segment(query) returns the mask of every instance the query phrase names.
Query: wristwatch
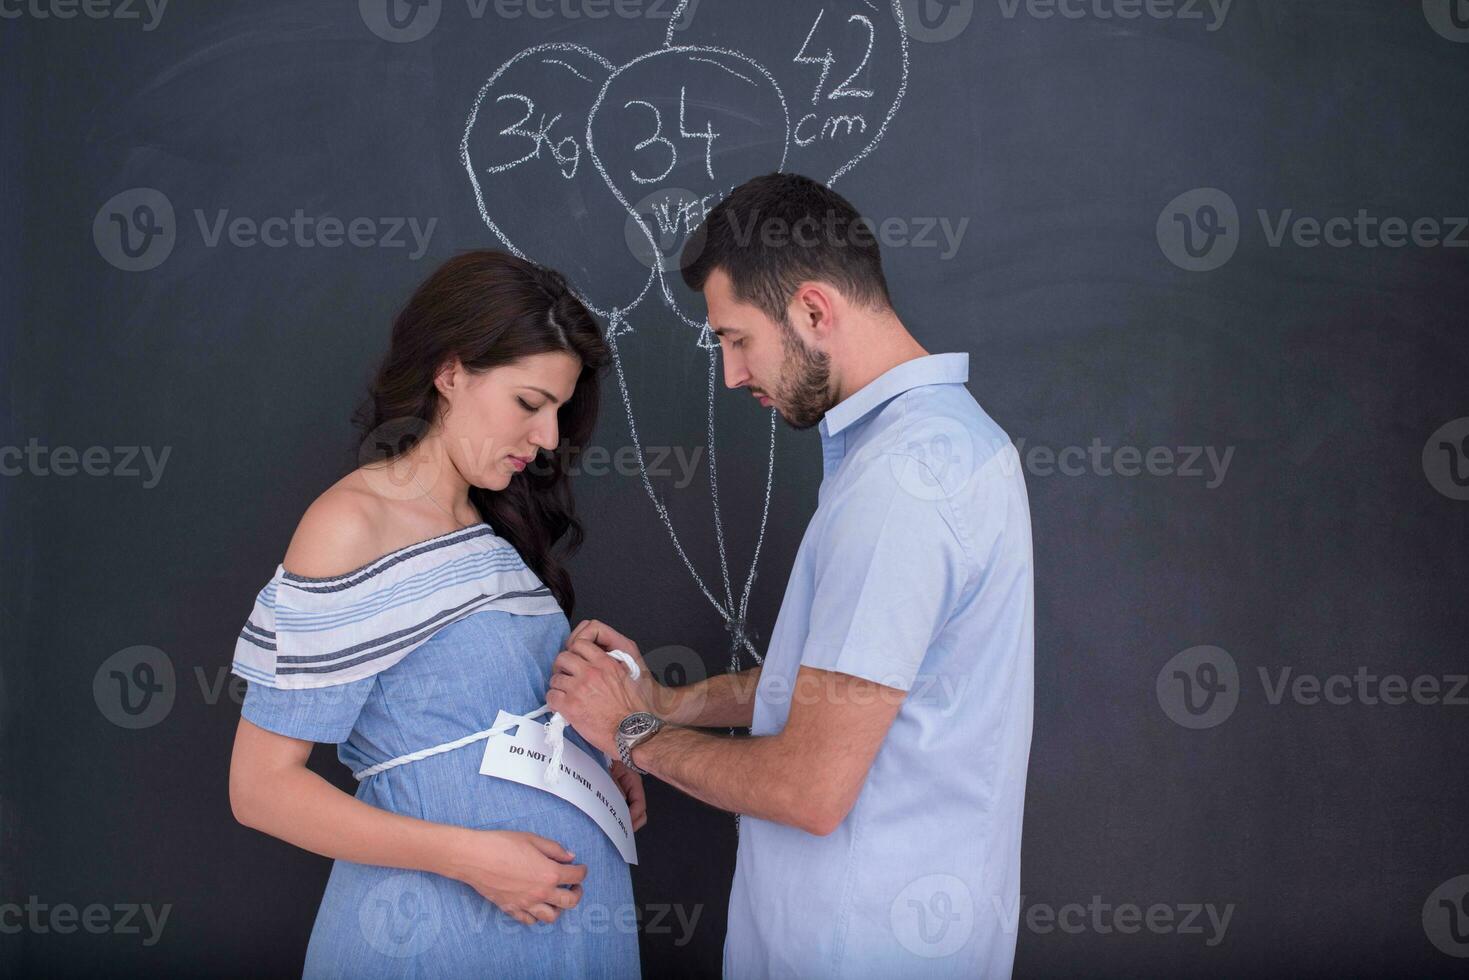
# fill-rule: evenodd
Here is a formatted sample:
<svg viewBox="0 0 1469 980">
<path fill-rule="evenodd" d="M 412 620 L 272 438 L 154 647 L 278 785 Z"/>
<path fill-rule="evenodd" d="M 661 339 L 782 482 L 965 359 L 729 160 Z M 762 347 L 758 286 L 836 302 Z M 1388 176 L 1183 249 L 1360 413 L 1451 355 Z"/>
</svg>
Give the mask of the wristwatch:
<svg viewBox="0 0 1469 980">
<path fill-rule="evenodd" d="M 663 726 L 663 722 L 650 712 L 635 712 L 627 716 L 619 723 L 615 736 L 619 756 L 622 763 L 636 773 L 645 774 L 632 760 L 631 751 L 634 747 L 652 737 Z"/>
</svg>

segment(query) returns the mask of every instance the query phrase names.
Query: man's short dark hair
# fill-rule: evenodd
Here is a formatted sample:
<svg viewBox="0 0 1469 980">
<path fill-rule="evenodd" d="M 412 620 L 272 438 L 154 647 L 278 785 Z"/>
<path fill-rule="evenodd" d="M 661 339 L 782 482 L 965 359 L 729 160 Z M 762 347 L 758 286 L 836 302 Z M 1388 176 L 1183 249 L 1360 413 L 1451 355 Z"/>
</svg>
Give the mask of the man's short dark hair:
<svg viewBox="0 0 1469 980">
<path fill-rule="evenodd" d="M 754 305 L 777 323 L 785 324 L 787 307 L 799 283 L 816 279 L 837 286 L 850 301 L 878 310 L 890 309 L 891 303 L 873 227 L 845 198 L 819 182 L 800 174 L 775 172 L 745 181 L 721 201 L 686 243 L 681 256 L 682 278 L 690 290 L 701 291 L 714 269 L 720 269 L 729 277 L 736 300 Z"/>
</svg>

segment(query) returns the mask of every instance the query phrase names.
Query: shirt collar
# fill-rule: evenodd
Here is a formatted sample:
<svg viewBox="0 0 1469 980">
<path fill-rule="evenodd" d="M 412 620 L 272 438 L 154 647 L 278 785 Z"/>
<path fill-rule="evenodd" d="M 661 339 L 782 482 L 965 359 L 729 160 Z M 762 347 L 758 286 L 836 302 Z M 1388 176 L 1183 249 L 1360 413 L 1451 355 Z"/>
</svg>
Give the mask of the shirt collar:
<svg viewBox="0 0 1469 980">
<path fill-rule="evenodd" d="M 969 354 L 964 351 L 923 356 L 901 363 L 887 371 L 829 410 L 821 420 L 820 433 L 828 438 L 836 435 L 877 408 L 906 391 L 919 386 L 950 383 L 965 383 L 968 379 Z"/>
</svg>

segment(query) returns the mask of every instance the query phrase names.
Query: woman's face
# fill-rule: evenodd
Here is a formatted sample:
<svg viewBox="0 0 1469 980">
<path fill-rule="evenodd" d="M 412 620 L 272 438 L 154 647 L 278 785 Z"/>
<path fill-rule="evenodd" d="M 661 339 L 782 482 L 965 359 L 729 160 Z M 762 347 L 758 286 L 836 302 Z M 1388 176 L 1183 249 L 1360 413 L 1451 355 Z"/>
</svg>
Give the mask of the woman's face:
<svg viewBox="0 0 1469 980">
<path fill-rule="evenodd" d="M 504 490 L 516 474 L 533 462 L 538 450 L 554 451 L 559 443 L 558 410 L 572 395 L 583 364 L 571 353 L 556 352 L 525 356 L 517 361 L 481 372 L 468 372 L 456 359 L 440 371 L 438 384 L 447 411 L 443 418 L 444 448 L 452 463 L 469 484 L 493 491 Z"/>
</svg>

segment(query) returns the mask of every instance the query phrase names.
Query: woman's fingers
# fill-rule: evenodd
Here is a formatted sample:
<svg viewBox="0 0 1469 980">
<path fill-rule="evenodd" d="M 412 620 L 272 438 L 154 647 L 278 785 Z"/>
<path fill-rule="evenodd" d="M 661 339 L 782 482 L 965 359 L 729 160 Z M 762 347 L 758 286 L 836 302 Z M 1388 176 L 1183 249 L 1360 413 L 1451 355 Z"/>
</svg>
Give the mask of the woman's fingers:
<svg viewBox="0 0 1469 980">
<path fill-rule="evenodd" d="M 528 911 L 535 919 L 542 922 L 551 923 L 555 922 L 561 911 L 546 903 L 542 902 L 529 906 Z"/>
<path fill-rule="evenodd" d="M 633 820 L 634 830 L 640 829 L 647 821 L 647 813 L 646 796 L 643 787 L 639 782 L 630 798 L 630 816 Z"/>
<path fill-rule="evenodd" d="M 558 884 L 579 885 L 584 881 L 587 874 L 587 866 L 578 864 L 561 864 L 557 869 L 557 880 Z"/>
<path fill-rule="evenodd" d="M 574 860 L 574 853 L 567 849 L 558 842 L 538 835 L 526 833 L 525 838 L 543 854 L 557 862 L 568 862 Z"/>
<path fill-rule="evenodd" d="M 609 659 L 605 650 L 591 640 L 584 638 L 569 640 L 565 652 L 560 655 L 571 654 L 573 659 L 579 659 L 582 667 L 600 660 Z M 622 667 L 619 663 L 617 666 Z"/>
<path fill-rule="evenodd" d="M 639 830 L 647 822 L 646 809 L 646 792 L 641 776 L 629 769 L 620 762 L 614 762 L 611 771 L 613 777 L 629 804 L 629 814 L 633 824 L 633 831 Z"/>
<path fill-rule="evenodd" d="M 576 638 L 589 640 L 605 650 L 619 648 L 635 655 L 639 653 L 637 646 L 630 638 L 598 620 L 584 620 L 573 634 Z"/>
<path fill-rule="evenodd" d="M 549 901 L 563 909 L 569 909 L 575 907 L 581 899 L 583 894 L 583 887 L 578 884 L 554 889 L 555 894 Z"/>
</svg>

